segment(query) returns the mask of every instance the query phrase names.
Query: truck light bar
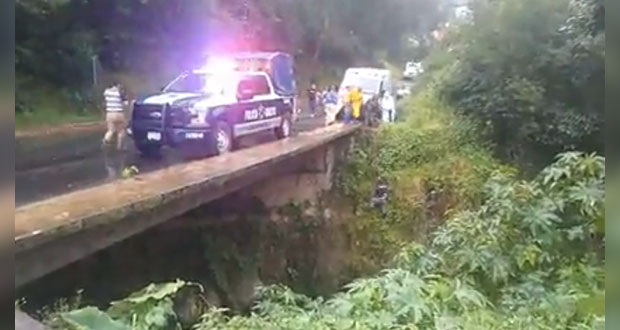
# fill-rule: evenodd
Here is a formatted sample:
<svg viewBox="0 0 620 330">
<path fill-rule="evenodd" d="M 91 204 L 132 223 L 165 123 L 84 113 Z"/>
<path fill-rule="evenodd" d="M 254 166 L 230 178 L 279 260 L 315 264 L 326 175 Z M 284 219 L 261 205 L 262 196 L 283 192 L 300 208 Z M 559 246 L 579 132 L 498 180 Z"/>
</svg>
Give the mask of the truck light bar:
<svg viewBox="0 0 620 330">
<path fill-rule="evenodd" d="M 270 72 L 271 69 L 269 61 L 262 59 L 254 59 L 250 58 L 246 59 L 237 59 L 225 58 L 219 57 L 221 58 L 212 58 L 200 69 L 209 72 L 215 72 L 224 73 L 234 71 L 257 71 Z"/>
</svg>

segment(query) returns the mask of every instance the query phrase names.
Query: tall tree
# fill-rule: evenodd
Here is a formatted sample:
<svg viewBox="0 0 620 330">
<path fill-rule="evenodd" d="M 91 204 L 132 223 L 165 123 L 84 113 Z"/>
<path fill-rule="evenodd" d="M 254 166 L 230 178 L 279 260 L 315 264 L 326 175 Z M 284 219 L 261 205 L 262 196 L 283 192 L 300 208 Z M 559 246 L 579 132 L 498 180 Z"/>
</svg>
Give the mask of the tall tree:
<svg viewBox="0 0 620 330">
<path fill-rule="evenodd" d="M 604 3 L 599 0 L 551 0 L 547 1 L 525 0 L 481 0 L 475 2 L 473 20 L 459 29 L 448 45 L 454 60 L 450 63 L 451 71 L 441 86 L 443 93 L 462 111 L 477 117 L 490 125 L 494 138 L 501 150 L 510 156 L 520 158 L 528 153 L 532 157 L 541 156 L 546 162 L 558 151 L 575 149 L 597 151 L 603 151 L 602 135 L 604 100 L 604 19 Z"/>
</svg>

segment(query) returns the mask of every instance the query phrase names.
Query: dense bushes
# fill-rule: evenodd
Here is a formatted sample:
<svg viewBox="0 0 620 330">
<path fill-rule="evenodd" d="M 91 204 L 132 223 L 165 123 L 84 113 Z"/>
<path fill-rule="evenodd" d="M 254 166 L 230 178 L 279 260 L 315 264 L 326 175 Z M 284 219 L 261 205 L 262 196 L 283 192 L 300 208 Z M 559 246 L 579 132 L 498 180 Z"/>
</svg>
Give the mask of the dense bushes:
<svg viewBox="0 0 620 330">
<path fill-rule="evenodd" d="M 354 207 L 354 217 L 344 223 L 354 253 L 350 261 L 352 274 L 379 274 L 353 281 L 332 297 L 309 298 L 281 285 L 259 288 L 256 303 L 249 314 L 235 314 L 222 309 L 207 309 L 199 297 L 188 304 L 178 297 L 180 290 L 189 284 L 197 294 L 201 287 L 182 282 L 151 286 L 115 304 L 105 312 L 90 308 L 51 314 L 50 320 L 57 329 L 65 329 L 76 325 L 95 330 L 113 326 L 119 329 L 168 329 L 191 323 L 198 329 L 527 329 L 604 329 L 605 296 L 603 263 L 604 239 L 605 160 L 599 156 L 577 153 L 565 153 L 530 181 L 519 179 L 513 169 L 496 162 L 479 136 L 484 131 L 475 121 L 467 120 L 438 100 L 431 88 L 406 103 L 405 120 L 360 137 L 357 141 L 350 163 L 339 175 L 339 188 Z M 387 212 L 384 217 L 367 204 L 378 176 L 386 177 L 392 189 Z"/>
<path fill-rule="evenodd" d="M 604 158 L 569 152 L 560 156 L 533 181 L 522 181 L 504 174 L 496 174 L 485 184 L 482 192 L 485 202 L 480 206 L 457 213 L 436 231 L 426 246 L 414 243 L 405 246 L 396 257 L 392 266 L 374 277 L 357 280 L 346 286 L 345 291 L 327 299 L 311 299 L 280 286 L 261 288 L 257 303 L 249 315 L 230 316 L 222 310 L 213 309 L 205 313 L 195 329 L 475 329 L 604 329 L 604 273 L 599 255 L 602 249 L 601 221 L 604 217 L 604 187 L 605 173 Z M 181 322 L 174 313 L 172 296 L 180 288 L 176 285 L 173 290 L 161 291 L 168 286 L 153 287 L 114 305 L 107 314 L 91 308 L 62 314 L 59 319 L 67 328 L 71 322 L 87 329 L 103 329 L 96 324 L 113 325 L 119 329 L 168 329 Z M 135 306 L 129 309 L 119 309 L 114 306 Z"/>
<path fill-rule="evenodd" d="M 494 171 L 511 172 L 510 168 L 499 164 L 490 154 L 489 148 L 480 138 L 479 126 L 462 116 L 457 115 L 436 98 L 433 92 L 429 90 L 403 104 L 405 120 L 396 124 L 383 127 L 378 132 L 361 138 L 350 162 L 340 175 L 340 188 L 356 207 L 356 216 L 348 223 L 352 242 L 363 242 L 355 247 L 354 272 L 359 274 L 378 269 L 399 250 L 403 243 L 415 240 L 424 241 L 429 232 L 441 223 L 446 215 L 477 205 L 481 202 L 481 187 Z M 383 217 L 368 205 L 377 179 L 383 175 L 389 183 L 391 190 L 388 211 Z"/>
<path fill-rule="evenodd" d="M 499 175 L 489 180 L 484 190 L 486 201 L 481 207 L 457 214 L 435 233 L 431 244 L 426 247 L 416 244 L 409 245 L 396 257 L 396 267 L 384 270 L 380 276 L 356 281 L 347 286 L 347 291 L 327 300 L 311 300 L 280 287 L 265 288 L 252 316 L 226 317 L 218 310 L 206 314 L 199 329 L 514 329 L 604 329 L 604 272 L 594 253 L 601 250 L 596 240 L 600 237 L 596 224 L 604 214 L 604 158 L 571 153 L 560 156 L 557 162 L 546 169 L 533 181 L 519 181 L 509 176 Z"/>
<path fill-rule="evenodd" d="M 532 161 L 546 165 L 555 153 L 567 150 L 604 151 L 603 137 L 605 74 L 605 37 L 604 4 L 603 0 L 553 0 L 547 1 L 525 0 L 511 0 L 493 1 L 481 0 L 474 2 L 473 18 L 452 30 L 450 35 L 444 40 L 443 48 L 432 61 L 440 61 L 446 71 L 438 85 L 441 92 L 454 107 L 486 123 L 492 128 L 490 137 L 496 142 L 500 153 L 522 163 Z"/>
<path fill-rule="evenodd" d="M 515 170 L 498 162 L 489 150 L 494 147 L 518 161 L 546 159 L 561 151 L 580 148 L 589 151 L 602 150 L 602 125 L 604 34 L 604 6 L 601 0 L 549 1 L 520 0 L 482 1 L 476 1 L 472 20 L 454 30 L 428 64 L 433 79 L 424 92 L 406 103 L 403 121 L 360 136 L 349 164 L 339 175 L 339 188 L 354 207 L 354 218 L 345 223 L 352 250 L 356 251 L 350 262 L 352 274 L 379 274 L 353 281 L 331 298 L 308 298 L 282 286 L 262 287 L 252 312 L 239 316 L 223 310 L 195 308 L 203 316 L 196 329 L 577 329 L 604 329 L 605 293 L 603 264 L 605 216 L 605 159 L 590 153 L 565 152 L 530 181 L 518 177 Z M 84 309 L 54 316 L 55 325 L 67 328 L 78 324 L 94 330 L 97 323 L 120 329 L 167 329 L 181 326 L 183 319 L 175 308 L 175 293 L 187 284 L 154 286 L 114 305 L 131 307 L 106 311 Z M 368 205 L 378 177 L 386 177 L 391 189 L 387 212 L 384 216 Z M 491 136 L 489 145 L 480 136 Z"/>
</svg>

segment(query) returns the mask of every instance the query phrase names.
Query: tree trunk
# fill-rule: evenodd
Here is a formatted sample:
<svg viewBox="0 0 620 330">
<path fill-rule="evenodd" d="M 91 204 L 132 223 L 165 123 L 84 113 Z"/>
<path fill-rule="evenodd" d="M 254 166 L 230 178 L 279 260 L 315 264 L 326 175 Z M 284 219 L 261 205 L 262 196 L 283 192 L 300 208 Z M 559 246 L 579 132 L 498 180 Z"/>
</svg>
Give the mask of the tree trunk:
<svg viewBox="0 0 620 330">
<path fill-rule="evenodd" d="M 320 52 L 321 50 L 322 40 L 329 28 L 329 11 L 326 4 L 324 2 L 322 5 L 322 20 L 321 29 L 315 44 L 313 58 L 316 61 L 320 60 L 319 59 Z"/>
</svg>

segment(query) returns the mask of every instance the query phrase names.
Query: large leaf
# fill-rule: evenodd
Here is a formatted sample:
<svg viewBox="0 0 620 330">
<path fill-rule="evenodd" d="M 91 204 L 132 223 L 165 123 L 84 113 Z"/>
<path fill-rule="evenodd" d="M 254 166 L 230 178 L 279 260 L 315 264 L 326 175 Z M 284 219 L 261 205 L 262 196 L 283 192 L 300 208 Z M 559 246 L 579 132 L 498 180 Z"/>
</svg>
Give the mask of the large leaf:
<svg viewBox="0 0 620 330">
<path fill-rule="evenodd" d="M 87 307 L 85 308 L 61 314 L 61 318 L 71 326 L 79 330 L 130 330 L 130 327 L 120 322 L 114 320 L 107 314 L 94 307 Z"/>
<path fill-rule="evenodd" d="M 173 282 L 158 284 L 153 283 L 149 285 L 143 289 L 134 293 L 127 298 L 126 298 L 121 301 L 139 304 L 145 302 L 150 299 L 161 300 L 167 297 L 175 294 L 178 290 L 187 285 L 187 282 L 179 280 Z"/>
</svg>

